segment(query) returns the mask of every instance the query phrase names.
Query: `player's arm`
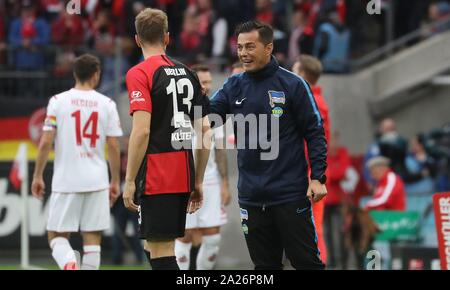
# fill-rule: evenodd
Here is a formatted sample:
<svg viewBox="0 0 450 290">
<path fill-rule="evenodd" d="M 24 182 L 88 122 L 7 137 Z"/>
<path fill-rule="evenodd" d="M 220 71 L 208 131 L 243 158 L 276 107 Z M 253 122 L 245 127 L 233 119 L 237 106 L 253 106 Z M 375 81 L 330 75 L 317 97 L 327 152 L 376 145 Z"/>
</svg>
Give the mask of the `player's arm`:
<svg viewBox="0 0 450 290">
<path fill-rule="evenodd" d="M 152 106 L 150 93 L 151 89 L 149 86 L 147 77 L 144 71 L 140 69 L 132 69 L 127 73 L 126 80 L 127 88 L 129 93 L 130 105 L 130 113 L 132 116 L 132 129 L 129 140 L 128 149 L 128 157 L 123 196 L 124 204 L 126 208 L 133 211 L 137 211 L 138 207 L 134 201 L 134 194 L 136 189 L 135 182 L 136 177 L 145 155 L 149 141 Z"/>
<path fill-rule="evenodd" d="M 126 208 L 130 210 L 137 211 L 138 207 L 134 202 L 135 182 L 136 177 L 145 155 L 149 141 L 150 131 L 151 114 L 146 111 L 137 111 L 133 113 L 132 129 L 129 141 L 128 154 L 128 158 L 123 197 Z"/>
<path fill-rule="evenodd" d="M 307 191 L 307 195 L 311 200 L 315 202 L 319 201 L 326 196 L 327 192 L 326 186 L 320 183 L 318 179 L 325 174 L 327 166 L 326 157 L 327 159 L 327 144 L 323 125 L 323 121 L 318 109 L 312 92 L 309 86 L 306 82 L 302 81 L 299 85 L 296 91 L 296 96 L 293 101 L 294 110 L 297 112 L 297 122 L 303 133 L 307 144 L 308 155 L 311 168 L 311 181 Z"/>
<path fill-rule="evenodd" d="M 109 103 L 108 126 L 106 134 L 106 142 L 108 147 L 109 157 L 109 161 L 111 177 L 110 188 L 110 207 L 114 204 L 120 194 L 120 177 L 121 163 L 120 155 L 121 151 L 120 146 L 119 139 L 123 134 L 120 120 L 116 104 L 111 100 Z"/>
<path fill-rule="evenodd" d="M 226 149 L 222 148 L 223 149 L 219 149 L 216 145 L 215 152 L 215 161 L 217 165 L 219 173 L 221 177 L 221 201 L 223 205 L 227 205 L 231 202 L 231 197 L 229 189 L 228 176 L 228 171 L 227 158 Z M 218 144 L 224 144 L 224 138 L 216 138 L 215 143 Z M 223 127 L 222 127 L 215 129 L 218 130 L 223 130 Z"/>
<path fill-rule="evenodd" d="M 52 149 L 53 143 L 57 131 L 53 130 L 51 131 L 44 131 L 39 144 L 38 151 L 33 177 L 32 185 L 31 189 L 33 196 L 39 199 L 43 198 L 45 191 L 45 184 L 43 178 L 43 172 L 47 163 L 49 154 Z"/>
<path fill-rule="evenodd" d="M 233 94 L 234 89 L 236 85 L 236 77 L 230 77 L 224 84 L 222 88 L 215 92 L 211 98 L 210 105 L 210 113 L 219 115 L 222 120 L 222 124 L 214 124 L 213 128 L 217 128 L 222 125 L 226 123 L 227 115 L 230 113 L 229 108 L 230 107 L 229 102 L 229 96 Z"/>
<path fill-rule="evenodd" d="M 205 171 L 210 153 L 211 141 L 212 134 L 209 119 L 208 116 L 194 120 L 194 129 L 197 135 L 195 147 L 194 151 L 195 159 L 195 187 L 194 191 L 191 195 L 188 206 L 188 213 L 193 213 L 201 207 L 203 198 L 203 194 L 202 185 Z"/>
<path fill-rule="evenodd" d="M 116 200 L 120 193 L 120 146 L 118 137 L 112 137 L 108 136 L 106 139 L 108 150 L 108 159 L 110 167 L 111 178 L 110 187 L 110 205 L 112 206 Z"/>
</svg>

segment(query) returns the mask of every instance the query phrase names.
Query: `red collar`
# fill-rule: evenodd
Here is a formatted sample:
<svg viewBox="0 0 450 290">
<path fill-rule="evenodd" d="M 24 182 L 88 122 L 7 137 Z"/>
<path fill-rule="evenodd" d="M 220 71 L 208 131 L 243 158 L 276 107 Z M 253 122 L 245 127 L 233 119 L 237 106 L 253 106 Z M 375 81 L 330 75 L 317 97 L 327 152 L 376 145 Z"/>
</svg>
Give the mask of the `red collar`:
<svg viewBox="0 0 450 290">
<path fill-rule="evenodd" d="M 322 90 L 320 86 L 312 86 L 311 88 L 314 95 L 320 95 L 322 94 Z"/>
<path fill-rule="evenodd" d="M 381 179 L 380 182 L 383 182 L 387 180 L 389 173 L 394 172 L 391 170 L 387 170 L 386 172 Z"/>
</svg>

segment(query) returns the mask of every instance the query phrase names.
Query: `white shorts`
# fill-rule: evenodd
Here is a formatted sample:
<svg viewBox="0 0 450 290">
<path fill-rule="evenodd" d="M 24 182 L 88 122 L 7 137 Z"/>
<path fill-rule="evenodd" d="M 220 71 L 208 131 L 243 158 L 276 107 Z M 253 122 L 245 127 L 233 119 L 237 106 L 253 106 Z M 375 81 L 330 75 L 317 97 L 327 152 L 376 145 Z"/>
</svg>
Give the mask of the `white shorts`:
<svg viewBox="0 0 450 290">
<path fill-rule="evenodd" d="M 49 211 L 47 226 L 47 231 L 64 232 L 78 232 L 79 230 L 83 232 L 102 231 L 108 229 L 110 225 L 110 223 L 109 189 L 99 191 L 78 193 L 52 193 L 50 198 Z"/>
<path fill-rule="evenodd" d="M 203 184 L 203 204 L 201 208 L 192 214 L 187 214 L 186 219 L 186 229 L 203 228 L 207 228 L 221 226 L 227 223 L 227 217 L 226 212 L 223 206 L 222 206 L 220 190 L 220 184 L 219 183 L 215 184 Z"/>
</svg>

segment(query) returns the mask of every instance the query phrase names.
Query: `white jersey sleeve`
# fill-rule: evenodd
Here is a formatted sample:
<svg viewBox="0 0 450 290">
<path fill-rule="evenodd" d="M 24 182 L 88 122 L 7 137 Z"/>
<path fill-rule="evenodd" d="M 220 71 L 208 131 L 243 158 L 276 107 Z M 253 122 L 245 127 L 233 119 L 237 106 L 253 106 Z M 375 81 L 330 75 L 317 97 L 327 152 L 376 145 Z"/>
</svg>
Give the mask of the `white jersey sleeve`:
<svg viewBox="0 0 450 290">
<path fill-rule="evenodd" d="M 52 131 L 56 129 L 57 127 L 57 97 L 53 96 L 49 101 L 49 103 L 47 107 L 46 117 L 44 122 L 43 131 Z"/>
</svg>

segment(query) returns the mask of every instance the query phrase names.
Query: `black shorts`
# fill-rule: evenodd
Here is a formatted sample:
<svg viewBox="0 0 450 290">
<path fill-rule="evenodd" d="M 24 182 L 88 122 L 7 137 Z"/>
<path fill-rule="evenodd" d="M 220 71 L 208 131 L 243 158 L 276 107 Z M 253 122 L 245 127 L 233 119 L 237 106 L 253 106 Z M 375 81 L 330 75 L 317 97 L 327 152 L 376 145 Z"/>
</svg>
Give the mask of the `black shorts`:
<svg viewBox="0 0 450 290">
<path fill-rule="evenodd" d="M 283 268 L 282 260 L 284 252 L 295 269 L 324 269 L 325 265 L 321 262 L 318 249 L 316 232 L 311 209 L 311 204 L 307 198 L 300 201 L 265 207 L 257 207 L 240 204 L 241 218 L 242 227 L 251 258 L 254 264 L 256 270 L 279 269 Z"/>
<path fill-rule="evenodd" d="M 185 230 L 187 207 L 190 193 L 174 193 L 170 194 L 146 195 L 140 196 L 139 221 L 139 233 L 141 239 L 146 239 L 169 240 L 184 236 Z"/>
</svg>

